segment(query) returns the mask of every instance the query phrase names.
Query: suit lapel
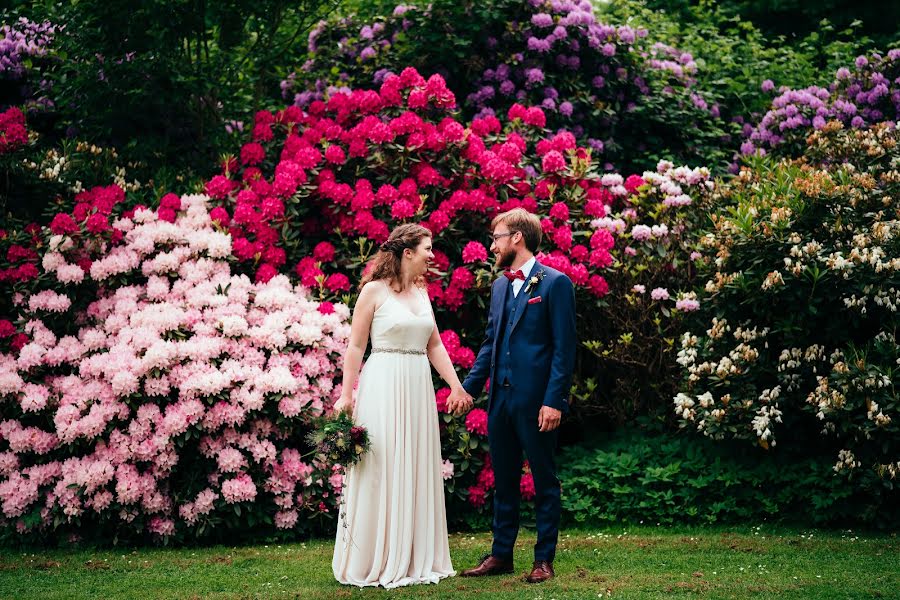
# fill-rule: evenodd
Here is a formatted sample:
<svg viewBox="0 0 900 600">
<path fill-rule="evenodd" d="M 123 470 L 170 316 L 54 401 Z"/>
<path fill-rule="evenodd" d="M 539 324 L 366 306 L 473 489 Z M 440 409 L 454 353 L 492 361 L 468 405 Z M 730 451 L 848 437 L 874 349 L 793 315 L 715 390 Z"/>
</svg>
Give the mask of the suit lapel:
<svg viewBox="0 0 900 600">
<path fill-rule="evenodd" d="M 522 317 L 528 305 L 526 300 L 531 295 L 525 291 L 528 286 L 528 280 L 540 270 L 542 266 L 539 262 L 535 261 L 531 271 L 515 299 L 516 315 L 511 327 L 510 334 L 515 330 L 515 328 Z M 540 282 L 539 282 L 536 287 L 540 286 Z M 531 290 L 532 294 L 536 290 Z"/>
<path fill-rule="evenodd" d="M 496 324 L 498 320 L 503 318 L 503 306 L 509 282 L 502 278 L 495 286 L 496 288 L 491 297 L 490 313 L 493 317 Z"/>
<path fill-rule="evenodd" d="M 496 348 L 500 341 L 499 337 L 497 334 L 502 324 L 504 317 L 504 306 L 506 299 L 506 295 L 509 285 L 509 281 L 502 277 L 494 284 L 495 289 L 491 296 L 490 311 L 494 324 L 494 341 L 492 349 L 492 353 L 496 351 Z"/>
</svg>

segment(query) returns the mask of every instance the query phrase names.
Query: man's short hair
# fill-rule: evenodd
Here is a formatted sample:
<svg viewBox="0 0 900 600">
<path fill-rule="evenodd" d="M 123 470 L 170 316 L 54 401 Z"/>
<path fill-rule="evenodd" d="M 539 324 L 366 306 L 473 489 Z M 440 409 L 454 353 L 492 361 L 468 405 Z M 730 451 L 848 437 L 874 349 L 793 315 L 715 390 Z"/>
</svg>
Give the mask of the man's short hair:
<svg viewBox="0 0 900 600">
<path fill-rule="evenodd" d="M 517 231 L 522 233 L 527 249 L 533 253 L 537 253 L 539 247 L 542 239 L 542 227 L 538 216 L 522 208 L 515 208 L 511 210 L 497 215 L 491 222 L 491 232 L 502 222 L 508 227 L 510 231 Z"/>
</svg>

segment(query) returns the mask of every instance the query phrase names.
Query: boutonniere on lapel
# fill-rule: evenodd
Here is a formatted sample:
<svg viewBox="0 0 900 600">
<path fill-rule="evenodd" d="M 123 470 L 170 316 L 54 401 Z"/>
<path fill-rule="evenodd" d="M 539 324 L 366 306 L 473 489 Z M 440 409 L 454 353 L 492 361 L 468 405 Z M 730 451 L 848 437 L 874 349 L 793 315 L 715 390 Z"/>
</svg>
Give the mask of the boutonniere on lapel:
<svg viewBox="0 0 900 600">
<path fill-rule="evenodd" d="M 529 278 L 524 291 L 528 294 L 532 293 L 535 288 L 545 275 L 543 268 Z"/>
</svg>

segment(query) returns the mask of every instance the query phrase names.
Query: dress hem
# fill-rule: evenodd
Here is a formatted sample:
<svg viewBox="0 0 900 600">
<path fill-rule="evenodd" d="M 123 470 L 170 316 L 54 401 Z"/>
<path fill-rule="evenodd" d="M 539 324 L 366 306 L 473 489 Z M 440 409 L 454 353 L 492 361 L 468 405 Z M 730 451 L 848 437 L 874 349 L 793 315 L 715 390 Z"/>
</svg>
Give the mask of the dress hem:
<svg viewBox="0 0 900 600">
<path fill-rule="evenodd" d="M 440 580 L 457 575 L 455 570 L 445 574 L 433 574 L 429 576 L 413 577 L 407 577 L 396 581 L 384 583 L 379 581 L 371 582 L 359 582 L 336 580 L 343 585 L 352 586 L 361 588 L 366 587 L 383 587 L 387 589 L 423 584 L 437 584 Z"/>
</svg>

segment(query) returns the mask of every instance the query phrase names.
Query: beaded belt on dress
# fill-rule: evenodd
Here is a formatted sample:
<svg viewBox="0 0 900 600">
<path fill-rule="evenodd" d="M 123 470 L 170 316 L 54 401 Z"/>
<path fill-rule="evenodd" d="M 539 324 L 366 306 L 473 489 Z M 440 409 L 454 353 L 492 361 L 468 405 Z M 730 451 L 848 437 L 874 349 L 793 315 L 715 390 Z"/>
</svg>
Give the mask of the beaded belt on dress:
<svg viewBox="0 0 900 600">
<path fill-rule="evenodd" d="M 391 353 L 413 355 L 425 355 L 427 350 L 407 349 L 385 348 L 377 348 L 373 347 L 371 353 Z"/>
</svg>

